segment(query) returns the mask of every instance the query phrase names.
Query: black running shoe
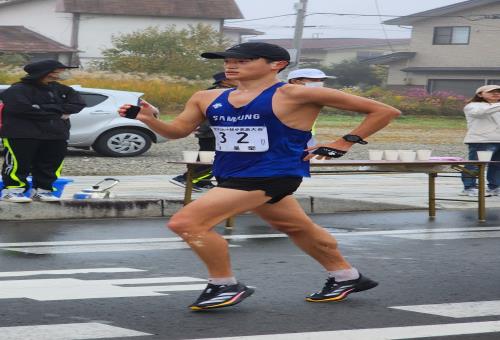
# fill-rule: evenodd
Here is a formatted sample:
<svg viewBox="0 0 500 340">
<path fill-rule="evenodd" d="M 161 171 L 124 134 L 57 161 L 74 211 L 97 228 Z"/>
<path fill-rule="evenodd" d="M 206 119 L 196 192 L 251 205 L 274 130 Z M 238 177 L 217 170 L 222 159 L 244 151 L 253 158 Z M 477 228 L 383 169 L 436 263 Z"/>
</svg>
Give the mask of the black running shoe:
<svg viewBox="0 0 500 340">
<path fill-rule="evenodd" d="M 247 297 L 253 294 L 254 289 L 247 287 L 244 285 L 239 283 L 232 285 L 214 285 L 209 283 L 205 289 L 199 297 L 193 304 L 189 306 L 191 310 L 195 311 L 226 307 L 238 304 Z"/>
<path fill-rule="evenodd" d="M 379 283 L 361 275 L 359 278 L 355 280 L 336 282 L 334 277 L 328 278 L 326 283 L 322 290 L 318 292 L 312 294 L 306 298 L 306 301 L 313 302 L 332 302 L 344 300 L 350 293 L 364 291 L 376 287 Z"/>
<path fill-rule="evenodd" d="M 203 190 L 209 190 L 215 187 L 215 185 L 209 181 L 205 182 L 200 181 L 195 184 L 197 188 L 199 188 Z"/>
<path fill-rule="evenodd" d="M 170 179 L 169 180 L 170 183 L 177 185 L 184 188 L 186 187 L 186 179 L 183 175 L 179 175 Z M 196 192 L 200 192 L 203 191 L 203 188 L 199 187 L 195 184 L 193 184 L 192 189 L 192 191 Z"/>
</svg>

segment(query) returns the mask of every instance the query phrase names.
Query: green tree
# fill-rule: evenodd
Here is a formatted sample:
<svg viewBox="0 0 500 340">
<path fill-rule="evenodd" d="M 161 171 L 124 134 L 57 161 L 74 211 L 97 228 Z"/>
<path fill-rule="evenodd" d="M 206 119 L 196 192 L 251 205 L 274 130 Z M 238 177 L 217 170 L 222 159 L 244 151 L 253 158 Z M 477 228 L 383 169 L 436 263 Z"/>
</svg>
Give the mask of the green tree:
<svg viewBox="0 0 500 340">
<path fill-rule="evenodd" d="M 386 68 L 378 66 L 379 65 L 374 66 L 360 62 L 355 59 L 350 60 L 345 60 L 337 64 L 333 64 L 329 67 L 323 69 L 327 74 L 331 74 L 338 77 L 332 81 L 335 85 L 342 86 L 357 86 L 364 87 L 381 85 L 385 81 L 387 74 Z"/>
<path fill-rule="evenodd" d="M 151 27 L 144 30 L 113 37 L 113 47 L 103 51 L 104 60 L 97 64 L 98 68 L 107 70 L 129 72 L 161 73 L 176 76 L 181 76 L 189 79 L 208 78 L 213 74 L 220 71 L 221 67 L 220 61 L 206 60 L 200 57 L 201 52 L 224 49 L 228 47 L 228 41 L 221 38 L 221 34 L 208 25 L 199 24 L 178 30 L 175 25 L 162 29 L 155 27 Z"/>
<path fill-rule="evenodd" d="M 19 53 L 7 53 L 0 52 L 0 67 L 13 66 L 20 66 L 24 65 L 28 62 L 29 58 L 27 55 Z"/>
</svg>

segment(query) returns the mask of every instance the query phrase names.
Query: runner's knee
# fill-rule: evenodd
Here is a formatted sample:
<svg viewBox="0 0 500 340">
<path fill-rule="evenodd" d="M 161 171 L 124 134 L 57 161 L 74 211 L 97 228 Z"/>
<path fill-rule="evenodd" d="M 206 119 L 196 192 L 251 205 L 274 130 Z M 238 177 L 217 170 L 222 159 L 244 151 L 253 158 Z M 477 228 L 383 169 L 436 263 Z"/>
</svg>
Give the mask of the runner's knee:
<svg viewBox="0 0 500 340">
<path fill-rule="evenodd" d="M 172 231 L 177 234 L 180 235 L 193 232 L 195 227 L 195 224 L 192 218 L 188 218 L 190 217 L 178 213 L 173 215 L 167 223 L 167 227 Z"/>
</svg>

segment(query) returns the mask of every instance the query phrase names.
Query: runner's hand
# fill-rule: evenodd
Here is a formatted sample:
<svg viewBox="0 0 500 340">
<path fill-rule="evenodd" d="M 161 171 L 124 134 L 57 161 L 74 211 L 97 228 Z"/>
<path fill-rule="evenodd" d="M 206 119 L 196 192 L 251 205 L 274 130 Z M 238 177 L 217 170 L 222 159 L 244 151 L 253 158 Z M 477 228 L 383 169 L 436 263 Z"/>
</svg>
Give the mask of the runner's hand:
<svg viewBox="0 0 500 340">
<path fill-rule="evenodd" d="M 310 152 L 312 152 L 322 147 L 325 147 L 334 149 L 346 153 L 351 148 L 352 144 L 353 143 L 346 142 L 346 141 L 342 139 L 336 141 L 332 143 L 324 144 L 318 144 L 309 148 L 305 149 L 305 151 Z M 320 160 L 329 160 L 333 158 L 333 157 L 324 156 L 311 153 L 310 153 L 302 160 L 306 161 L 310 160 L 314 158 Z M 341 154 L 340 156 L 334 158 L 338 158 L 342 156 Z"/>
<path fill-rule="evenodd" d="M 158 118 L 159 114 L 159 110 L 155 107 L 146 101 L 145 100 L 141 100 L 139 104 L 140 104 L 141 109 L 136 118 L 136 119 L 141 120 L 147 120 L 154 117 L 154 118 Z M 122 105 L 119 109 L 118 112 L 120 116 L 125 117 L 125 116 L 127 109 L 131 107 L 133 105 L 128 104 L 124 104 L 126 105 Z"/>
</svg>

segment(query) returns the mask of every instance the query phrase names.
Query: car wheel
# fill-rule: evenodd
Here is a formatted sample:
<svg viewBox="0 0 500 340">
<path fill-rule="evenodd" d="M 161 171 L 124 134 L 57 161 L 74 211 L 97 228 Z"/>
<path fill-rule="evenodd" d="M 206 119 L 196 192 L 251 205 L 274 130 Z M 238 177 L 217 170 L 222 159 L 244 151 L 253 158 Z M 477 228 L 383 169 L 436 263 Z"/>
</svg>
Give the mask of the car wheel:
<svg viewBox="0 0 500 340">
<path fill-rule="evenodd" d="M 105 132 L 98 138 L 92 147 L 95 151 L 105 156 L 118 157 L 128 157 L 140 155 L 149 150 L 152 144 L 152 138 L 146 133 L 136 129 L 128 129 L 122 128 Z"/>
</svg>

